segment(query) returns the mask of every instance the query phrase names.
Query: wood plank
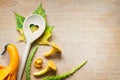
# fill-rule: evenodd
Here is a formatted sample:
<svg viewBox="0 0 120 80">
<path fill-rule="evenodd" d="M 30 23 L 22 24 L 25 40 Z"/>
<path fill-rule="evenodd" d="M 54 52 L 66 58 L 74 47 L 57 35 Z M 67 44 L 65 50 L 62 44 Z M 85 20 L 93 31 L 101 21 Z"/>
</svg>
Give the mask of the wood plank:
<svg viewBox="0 0 120 80">
<path fill-rule="evenodd" d="M 24 16 L 26 16 L 32 13 L 39 5 L 42 1 L 43 6 L 46 11 L 48 23 L 55 26 L 54 29 L 51 41 L 55 42 L 60 46 L 63 51 L 62 57 L 60 58 L 53 58 L 54 61 L 57 65 L 58 69 L 57 74 L 60 74 L 67 71 L 71 69 L 82 62 L 83 60 L 88 59 L 88 62 L 84 67 L 69 78 L 66 80 L 116 80 L 120 80 L 120 63 L 119 65 L 120 59 L 120 7 L 120 1 L 118 0 L 5 0 L 0 0 L 0 52 L 3 50 L 3 46 L 7 43 L 14 43 L 17 47 L 19 51 L 20 57 L 23 55 L 25 47 L 25 43 L 21 43 L 17 41 L 18 32 L 16 30 L 16 24 L 15 17 L 13 11 L 14 11 Z M 41 46 L 37 52 L 34 58 L 34 60 L 39 57 L 43 58 L 44 62 L 43 68 L 45 67 L 48 60 L 48 59 L 44 58 L 42 54 L 50 49 L 50 47 L 46 46 Z M 4 56 L 0 56 L 0 65 L 7 65 L 9 62 L 9 56 L 10 55 L 6 54 Z M 31 80 L 38 80 L 41 78 L 35 78 L 32 74 L 33 72 L 38 71 L 41 69 L 36 69 L 32 62 L 31 73 Z M 23 79 L 24 80 L 25 80 L 25 75 Z"/>
</svg>

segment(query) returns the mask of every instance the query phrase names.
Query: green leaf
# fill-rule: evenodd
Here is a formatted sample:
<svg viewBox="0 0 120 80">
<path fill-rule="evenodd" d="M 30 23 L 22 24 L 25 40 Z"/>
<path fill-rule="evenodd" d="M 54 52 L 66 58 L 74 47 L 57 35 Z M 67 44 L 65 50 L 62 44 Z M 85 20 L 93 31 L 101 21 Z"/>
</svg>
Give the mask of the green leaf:
<svg viewBox="0 0 120 80">
<path fill-rule="evenodd" d="M 24 17 L 16 13 L 15 12 L 16 21 L 17 25 L 16 28 L 20 34 L 21 35 L 17 38 L 21 41 L 25 41 L 25 39 L 23 29 L 23 23 L 25 19 Z"/>
<path fill-rule="evenodd" d="M 79 65 L 73 69 L 68 72 L 64 73 L 60 75 L 50 76 L 45 77 L 41 80 L 62 80 L 66 79 L 66 78 L 71 76 L 78 70 L 84 66 L 87 62 L 87 60 L 84 61 Z"/>
<path fill-rule="evenodd" d="M 16 29 L 17 27 L 17 30 L 19 30 L 23 28 L 23 23 L 25 19 L 24 17 L 16 13 L 15 13 L 17 25 Z"/>
<path fill-rule="evenodd" d="M 49 26 L 47 23 L 47 21 L 46 23 L 46 28 L 42 36 L 41 37 L 37 39 L 35 43 L 38 44 L 45 44 L 49 45 L 48 39 L 49 39 L 52 34 L 53 26 Z M 20 35 L 21 36 L 17 39 L 20 41 L 24 41 L 25 42 L 26 41 L 25 38 L 23 30 L 23 23 L 25 19 L 24 17 L 20 15 L 15 13 L 17 24 L 17 30 L 19 31 Z M 43 8 L 41 4 L 33 13 L 33 14 L 37 14 L 42 16 L 45 20 L 46 21 L 46 18 L 45 10 Z M 34 28 L 33 26 L 29 28 L 31 28 L 31 31 L 35 31 L 37 29 L 34 25 Z"/>
<path fill-rule="evenodd" d="M 45 44 L 49 45 L 48 39 L 49 39 L 52 34 L 52 31 L 54 27 L 52 26 L 48 26 L 47 24 L 45 31 L 42 36 L 38 39 L 37 38 L 36 43 L 41 44 Z"/>
<path fill-rule="evenodd" d="M 42 6 L 42 3 L 33 13 L 33 14 L 37 14 L 42 16 L 45 20 L 46 22 L 46 16 L 45 11 Z"/>
<path fill-rule="evenodd" d="M 35 54 L 38 48 L 38 45 L 36 45 L 31 51 L 27 61 L 25 70 L 26 76 L 26 80 L 31 80 L 30 75 L 30 70 L 32 61 Z"/>
<path fill-rule="evenodd" d="M 38 28 L 39 27 L 33 24 L 29 26 L 31 27 L 30 28 L 32 32 L 36 31 Z"/>
</svg>

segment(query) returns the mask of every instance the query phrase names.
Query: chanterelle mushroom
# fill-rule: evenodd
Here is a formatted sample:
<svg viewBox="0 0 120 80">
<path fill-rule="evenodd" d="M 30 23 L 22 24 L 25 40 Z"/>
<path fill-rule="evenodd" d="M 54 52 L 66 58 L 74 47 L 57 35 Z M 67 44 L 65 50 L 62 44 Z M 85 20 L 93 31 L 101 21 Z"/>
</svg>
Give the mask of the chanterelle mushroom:
<svg viewBox="0 0 120 80">
<path fill-rule="evenodd" d="M 34 62 L 35 67 L 39 68 L 42 67 L 43 61 L 41 58 L 37 58 Z"/>
<path fill-rule="evenodd" d="M 46 73 L 51 70 L 56 71 L 57 69 L 57 68 L 55 64 L 52 60 L 49 60 L 47 64 L 47 67 L 42 70 L 38 72 L 33 73 L 34 76 L 40 76 Z"/>
<path fill-rule="evenodd" d="M 52 48 L 52 49 L 44 54 L 45 57 L 48 57 L 56 53 L 60 53 L 61 55 L 62 51 L 56 44 L 57 43 L 51 42 Z"/>
</svg>

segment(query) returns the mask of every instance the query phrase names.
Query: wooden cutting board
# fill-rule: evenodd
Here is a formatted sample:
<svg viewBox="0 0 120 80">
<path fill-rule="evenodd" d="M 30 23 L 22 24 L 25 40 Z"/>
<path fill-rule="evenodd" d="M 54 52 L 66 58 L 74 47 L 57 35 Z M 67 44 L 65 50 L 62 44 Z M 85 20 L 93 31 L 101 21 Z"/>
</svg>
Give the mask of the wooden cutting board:
<svg viewBox="0 0 120 80">
<path fill-rule="evenodd" d="M 63 52 L 61 57 L 55 57 L 48 59 L 44 58 L 43 54 L 51 48 L 50 46 L 40 46 L 33 60 L 34 60 L 39 57 L 43 58 L 44 63 L 43 68 L 46 66 L 47 61 L 51 59 L 56 63 L 58 70 L 56 74 L 60 74 L 64 72 L 68 71 L 73 68 L 79 64 L 84 60 L 88 59 L 88 63 L 81 69 L 74 74 L 74 75 L 67 79 L 65 80 L 120 80 L 120 0 L 0 0 L 0 53 L 3 49 L 5 44 L 10 43 L 14 43 L 17 47 L 19 51 L 20 58 L 21 58 L 24 52 L 25 48 L 25 43 L 16 41 L 18 36 L 19 36 L 18 32 L 16 30 L 16 22 L 15 17 L 13 11 L 14 11 L 24 16 L 26 16 L 32 13 L 39 5 L 42 1 L 43 6 L 46 11 L 48 23 L 55 26 L 53 32 L 52 36 L 50 40 L 56 42 L 61 48 Z M 0 65 L 7 65 L 9 62 L 9 55 L 6 53 L 4 56 L 0 56 Z M 39 80 L 42 78 L 35 78 L 32 74 L 34 72 L 42 70 L 40 69 L 36 69 L 32 62 L 31 72 L 31 80 Z M 24 80 L 25 80 L 25 75 L 23 79 Z"/>
</svg>

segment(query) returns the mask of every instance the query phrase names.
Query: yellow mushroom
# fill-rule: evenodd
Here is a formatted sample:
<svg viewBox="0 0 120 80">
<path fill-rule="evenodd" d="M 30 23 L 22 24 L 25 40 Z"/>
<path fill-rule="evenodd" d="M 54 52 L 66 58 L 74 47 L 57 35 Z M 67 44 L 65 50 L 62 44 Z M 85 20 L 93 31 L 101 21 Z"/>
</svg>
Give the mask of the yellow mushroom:
<svg viewBox="0 0 120 80">
<path fill-rule="evenodd" d="M 41 58 L 37 58 L 34 62 L 35 67 L 39 68 L 42 67 L 43 61 Z"/>
<path fill-rule="evenodd" d="M 52 60 L 49 60 L 47 64 L 47 67 L 42 70 L 38 72 L 33 73 L 34 76 L 40 76 L 46 73 L 51 70 L 56 71 L 57 69 L 57 68 L 55 64 Z"/>
<path fill-rule="evenodd" d="M 52 48 L 52 49 L 44 54 L 45 57 L 48 57 L 56 53 L 60 53 L 61 55 L 62 52 L 60 48 L 55 44 L 57 43 L 51 42 Z"/>
</svg>

